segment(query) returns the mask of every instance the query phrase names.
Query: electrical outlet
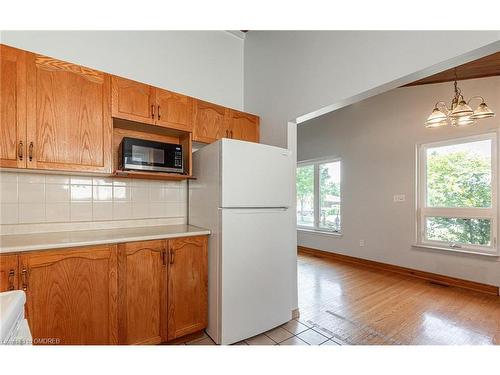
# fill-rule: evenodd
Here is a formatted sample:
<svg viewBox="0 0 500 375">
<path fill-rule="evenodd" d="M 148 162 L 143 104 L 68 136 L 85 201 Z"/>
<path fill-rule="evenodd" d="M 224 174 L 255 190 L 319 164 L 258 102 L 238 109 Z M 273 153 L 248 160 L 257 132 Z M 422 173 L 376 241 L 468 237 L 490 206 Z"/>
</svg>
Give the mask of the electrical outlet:
<svg viewBox="0 0 500 375">
<path fill-rule="evenodd" d="M 399 195 L 394 195 L 393 198 L 394 202 L 398 203 L 401 202 L 405 202 L 406 198 L 404 194 L 397 194 Z"/>
<path fill-rule="evenodd" d="M 359 245 L 360 247 L 364 247 L 365 245 L 365 240 L 359 240 Z"/>
</svg>

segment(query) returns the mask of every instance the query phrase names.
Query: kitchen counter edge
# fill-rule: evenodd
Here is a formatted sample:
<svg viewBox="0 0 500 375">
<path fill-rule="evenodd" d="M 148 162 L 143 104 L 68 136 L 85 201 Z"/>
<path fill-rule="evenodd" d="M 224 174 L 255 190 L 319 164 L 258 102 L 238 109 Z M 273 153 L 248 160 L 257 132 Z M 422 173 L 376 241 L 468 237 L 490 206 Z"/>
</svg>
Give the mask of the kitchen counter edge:
<svg viewBox="0 0 500 375">
<path fill-rule="evenodd" d="M 190 225 L 160 225 L 162 226 L 125 228 L 93 230 L 73 231 L 38 233 L 7 235 L 0 235 L 0 254 L 18 253 L 32 251 L 79 247 L 97 245 L 115 244 L 131 242 L 187 237 L 210 235 L 210 230 Z M 29 241 L 26 240 L 26 236 L 30 237 Z M 141 234 L 141 229 L 145 232 Z M 86 239 L 81 237 L 89 237 Z M 3 242 L 7 242 L 6 246 Z"/>
</svg>

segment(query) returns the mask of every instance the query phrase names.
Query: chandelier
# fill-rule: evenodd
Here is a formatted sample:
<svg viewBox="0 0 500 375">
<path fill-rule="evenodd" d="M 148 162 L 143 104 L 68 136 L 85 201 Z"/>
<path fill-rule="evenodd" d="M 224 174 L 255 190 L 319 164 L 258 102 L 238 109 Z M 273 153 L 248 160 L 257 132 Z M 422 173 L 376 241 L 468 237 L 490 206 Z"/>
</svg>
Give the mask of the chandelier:
<svg viewBox="0 0 500 375">
<path fill-rule="evenodd" d="M 455 78 L 454 87 L 455 95 L 451 102 L 451 106 L 448 108 L 445 102 L 441 101 L 437 102 L 431 114 L 425 122 L 425 126 L 428 128 L 435 128 L 443 126 L 451 126 L 460 127 L 474 124 L 477 120 L 494 117 L 495 113 L 487 106 L 483 97 L 479 96 L 473 96 L 466 102 L 463 96 L 462 92 L 457 83 L 456 70 L 455 71 Z M 480 102 L 479 106 L 474 111 L 470 106 L 471 101 L 475 100 L 477 98 Z"/>
</svg>

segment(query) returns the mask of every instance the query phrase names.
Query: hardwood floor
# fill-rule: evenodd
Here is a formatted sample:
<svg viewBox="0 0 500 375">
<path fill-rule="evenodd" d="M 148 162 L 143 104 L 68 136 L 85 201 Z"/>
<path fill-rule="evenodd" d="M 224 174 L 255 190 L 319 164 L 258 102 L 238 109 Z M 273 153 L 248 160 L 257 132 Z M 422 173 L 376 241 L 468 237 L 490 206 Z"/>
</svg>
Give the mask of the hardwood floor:
<svg viewBox="0 0 500 375">
<path fill-rule="evenodd" d="M 476 344 L 500 344 L 500 297 L 451 287 L 447 287 L 385 271 L 371 269 L 318 257 L 301 254 L 298 258 L 298 278 L 300 321 L 312 326 L 334 337 L 337 341 L 349 344 L 387 345 L 393 344 L 455 345 Z"/>
</svg>

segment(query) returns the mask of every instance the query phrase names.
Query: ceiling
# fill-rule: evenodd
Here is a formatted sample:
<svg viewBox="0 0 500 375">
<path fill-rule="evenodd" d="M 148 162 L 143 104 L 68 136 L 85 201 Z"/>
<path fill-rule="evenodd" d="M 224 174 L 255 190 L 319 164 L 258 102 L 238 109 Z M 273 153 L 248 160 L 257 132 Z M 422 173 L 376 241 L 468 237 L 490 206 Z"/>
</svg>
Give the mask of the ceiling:
<svg viewBox="0 0 500 375">
<path fill-rule="evenodd" d="M 467 79 L 480 78 L 500 75 L 500 52 L 490 55 L 484 57 L 456 67 L 456 71 L 458 80 L 463 80 Z M 411 86 L 437 83 L 453 81 L 455 80 L 455 68 L 452 68 L 419 80 L 406 85 L 404 86 Z"/>
</svg>

